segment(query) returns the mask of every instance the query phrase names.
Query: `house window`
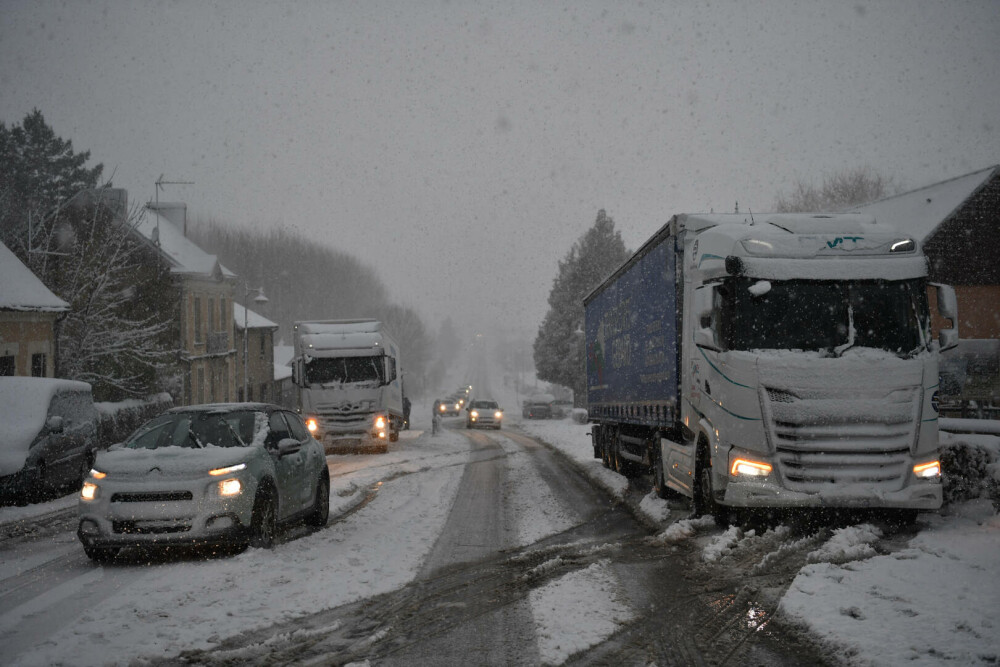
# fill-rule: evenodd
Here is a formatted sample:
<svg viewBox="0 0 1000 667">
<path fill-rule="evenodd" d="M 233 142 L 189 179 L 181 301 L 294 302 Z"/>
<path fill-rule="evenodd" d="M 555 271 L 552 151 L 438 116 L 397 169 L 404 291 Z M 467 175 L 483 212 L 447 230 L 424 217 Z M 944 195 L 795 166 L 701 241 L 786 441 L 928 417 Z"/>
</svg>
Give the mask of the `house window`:
<svg viewBox="0 0 1000 667">
<path fill-rule="evenodd" d="M 220 299 L 220 308 L 219 331 L 226 331 L 229 329 L 226 325 L 227 321 L 231 321 L 231 318 L 227 318 L 227 314 L 226 301 L 225 296 Z"/>
<path fill-rule="evenodd" d="M 259 399 L 262 402 L 268 402 L 269 398 L 267 391 L 267 384 L 263 382 L 260 386 L 260 390 Z"/>
<path fill-rule="evenodd" d="M 213 333 L 218 331 L 219 329 L 216 323 L 216 313 L 214 303 L 214 299 L 209 298 L 208 302 L 209 318 L 209 333 Z"/>
<path fill-rule="evenodd" d="M 0 357 L 0 376 L 14 376 L 16 371 L 15 364 L 15 357 L 12 355 L 8 355 Z"/>
<path fill-rule="evenodd" d="M 44 353 L 34 353 L 31 358 L 31 375 L 34 377 L 46 377 L 47 365 L 47 355 Z"/>
<path fill-rule="evenodd" d="M 198 403 L 201 404 L 205 403 L 205 373 L 203 368 L 199 368 L 197 374 L 197 386 Z"/>
<path fill-rule="evenodd" d="M 267 337 L 262 330 L 260 337 L 260 354 L 259 358 L 262 360 L 266 359 L 266 339 Z"/>
<path fill-rule="evenodd" d="M 194 311 L 194 339 L 195 343 L 200 343 L 203 341 L 202 330 L 202 324 L 201 301 L 200 297 L 194 297 L 194 303 L 193 307 Z"/>
</svg>

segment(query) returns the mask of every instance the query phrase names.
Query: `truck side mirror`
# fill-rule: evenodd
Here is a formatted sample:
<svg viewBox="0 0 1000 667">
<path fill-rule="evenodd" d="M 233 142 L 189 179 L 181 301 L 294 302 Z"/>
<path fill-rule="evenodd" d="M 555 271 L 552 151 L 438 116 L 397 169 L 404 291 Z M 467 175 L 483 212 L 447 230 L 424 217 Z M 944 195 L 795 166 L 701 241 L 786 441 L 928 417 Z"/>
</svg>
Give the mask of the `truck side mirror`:
<svg viewBox="0 0 1000 667">
<path fill-rule="evenodd" d="M 952 286 L 936 283 L 932 283 L 936 290 L 938 314 L 951 321 L 952 327 L 948 329 L 942 329 L 939 333 L 939 351 L 943 352 L 957 346 L 959 337 L 957 325 L 958 308 L 956 294 Z"/>
<path fill-rule="evenodd" d="M 712 328 L 714 285 L 706 285 L 695 289 L 693 297 L 693 308 L 695 320 L 694 341 L 697 346 L 715 350 L 720 350 L 715 334 Z"/>
</svg>

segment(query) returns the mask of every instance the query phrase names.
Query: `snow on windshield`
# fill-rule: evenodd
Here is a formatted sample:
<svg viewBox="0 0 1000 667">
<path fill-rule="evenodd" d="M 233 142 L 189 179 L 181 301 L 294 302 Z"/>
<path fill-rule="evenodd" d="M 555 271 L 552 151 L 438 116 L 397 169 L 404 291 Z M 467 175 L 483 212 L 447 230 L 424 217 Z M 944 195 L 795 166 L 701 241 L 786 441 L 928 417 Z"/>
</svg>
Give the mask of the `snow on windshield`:
<svg viewBox="0 0 1000 667">
<path fill-rule="evenodd" d="M 381 384 L 384 376 L 381 356 L 361 357 L 311 358 L 306 365 L 306 378 L 309 384 L 375 382 Z"/>
</svg>

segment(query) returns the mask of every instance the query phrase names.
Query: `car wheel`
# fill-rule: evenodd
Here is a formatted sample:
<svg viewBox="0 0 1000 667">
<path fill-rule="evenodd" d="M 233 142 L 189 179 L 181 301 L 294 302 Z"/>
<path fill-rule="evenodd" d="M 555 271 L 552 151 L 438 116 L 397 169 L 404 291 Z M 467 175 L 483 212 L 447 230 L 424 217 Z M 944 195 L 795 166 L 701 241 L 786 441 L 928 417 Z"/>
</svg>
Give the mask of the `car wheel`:
<svg viewBox="0 0 1000 667">
<path fill-rule="evenodd" d="M 102 547 L 84 546 L 84 550 L 87 557 L 96 563 L 107 563 L 113 560 L 118 554 L 121 548 L 117 547 Z"/>
<path fill-rule="evenodd" d="M 269 549 L 273 546 L 277 528 L 277 517 L 275 505 L 271 492 L 267 489 L 263 489 L 257 494 L 252 512 L 250 532 L 250 547 Z"/>
<path fill-rule="evenodd" d="M 316 527 L 321 527 L 326 525 L 329 517 L 330 483 L 328 475 L 324 474 L 318 479 L 316 494 L 313 508 L 306 521 L 308 525 Z"/>
</svg>

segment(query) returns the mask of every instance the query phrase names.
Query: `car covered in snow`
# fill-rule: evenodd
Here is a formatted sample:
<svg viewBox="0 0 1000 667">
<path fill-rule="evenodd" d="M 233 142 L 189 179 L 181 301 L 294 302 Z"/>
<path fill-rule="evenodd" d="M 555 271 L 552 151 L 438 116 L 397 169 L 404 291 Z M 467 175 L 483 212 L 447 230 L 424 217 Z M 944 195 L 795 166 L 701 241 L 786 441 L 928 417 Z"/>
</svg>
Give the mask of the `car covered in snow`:
<svg viewBox="0 0 1000 667">
<path fill-rule="evenodd" d="M 496 401 L 477 399 L 470 402 L 468 409 L 467 407 L 466 426 L 467 429 L 482 427 L 500 429 L 502 424 L 503 413 Z"/>
<path fill-rule="evenodd" d="M 55 490 L 78 486 L 94 460 L 98 445 L 98 415 L 93 403 L 91 386 L 87 383 L 61 379 L 33 377 L 2 377 L 0 381 L 0 498 L 20 504 L 40 500 Z"/>
<path fill-rule="evenodd" d="M 524 418 L 537 419 L 549 419 L 553 417 L 553 406 L 555 399 L 553 395 L 546 393 L 541 393 L 533 395 L 524 401 L 522 408 L 522 415 Z"/>
<path fill-rule="evenodd" d="M 200 405 L 172 409 L 142 426 L 123 443 L 100 453 L 80 491 L 78 536 L 88 557 L 100 562 L 113 558 L 123 546 L 153 547 L 180 544 L 202 546 L 271 547 L 280 524 L 301 520 L 316 527 L 326 525 L 329 512 L 330 478 L 322 446 L 311 436 L 299 415 L 274 405 L 257 403 Z"/>
</svg>

